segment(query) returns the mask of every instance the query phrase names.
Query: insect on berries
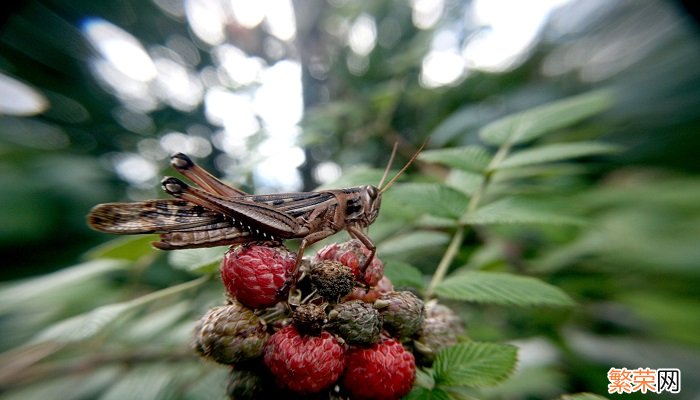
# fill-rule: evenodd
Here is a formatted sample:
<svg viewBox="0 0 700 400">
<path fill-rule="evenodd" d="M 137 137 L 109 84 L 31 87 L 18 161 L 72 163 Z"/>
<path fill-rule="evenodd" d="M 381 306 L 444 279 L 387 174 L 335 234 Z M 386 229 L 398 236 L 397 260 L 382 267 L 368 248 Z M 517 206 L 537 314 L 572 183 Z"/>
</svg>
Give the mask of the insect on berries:
<svg viewBox="0 0 700 400">
<path fill-rule="evenodd" d="M 97 205 L 87 218 L 92 227 L 103 232 L 122 234 L 158 233 L 160 240 L 153 246 L 166 250 L 230 245 L 221 263 L 220 274 L 227 301 L 207 311 L 195 325 L 192 348 L 205 359 L 226 365 L 230 370 L 227 392 L 233 398 L 295 398 L 310 396 L 314 398 L 393 399 L 406 395 L 414 384 L 416 363 L 411 342 L 418 338 L 423 321 L 423 303 L 413 295 L 394 291 L 391 281 L 383 275 L 384 268 L 365 229 L 377 219 L 382 195 L 416 158 L 417 152 L 405 167 L 384 186 L 388 168 L 378 187 L 368 186 L 313 192 L 251 195 L 221 182 L 181 153 L 171 157 L 171 165 L 194 184 L 188 184 L 176 178 L 163 179 L 163 189 L 176 199 Z M 353 240 L 343 243 L 332 243 L 311 257 L 303 258 L 306 247 L 341 230 L 347 230 Z M 288 239 L 301 239 L 298 250 L 292 253 L 281 243 Z"/>
<path fill-rule="evenodd" d="M 390 162 L 378 187 L 370 185 L 313 192 L 284 193 L 263 195 L 251 195 L 225 184 L 196 164 L 186 154 L 178 153 L 171 157 L 171 166 L 196 185 L 190 185 L 174 177 L 165 177 L 161 183 L 164 191 L 175 198 L 170 200 L 152 200 L 128 203 L 106 203 L 95 206 L 88 216 L 88 225 L 99 231 L 115 234 L 137 234 L 160 233 L 160 240 L 152 244 L 159 249 L 168 250 L 242 244 L 260 241 L 281 241 L 289 239 L 301 239 L 295 262 L 294 271 L 300 267 L 305 248 L 344 229 L 361 242 L 369 251 L 363 270 L 367 269 L 375 257 L 376 247 L 365 231 L 376 219 L 380 208 L 382 195 L 408 167 L 419 154 L 420 149 L 399 173 L 382 188 Z"/>
</svg>

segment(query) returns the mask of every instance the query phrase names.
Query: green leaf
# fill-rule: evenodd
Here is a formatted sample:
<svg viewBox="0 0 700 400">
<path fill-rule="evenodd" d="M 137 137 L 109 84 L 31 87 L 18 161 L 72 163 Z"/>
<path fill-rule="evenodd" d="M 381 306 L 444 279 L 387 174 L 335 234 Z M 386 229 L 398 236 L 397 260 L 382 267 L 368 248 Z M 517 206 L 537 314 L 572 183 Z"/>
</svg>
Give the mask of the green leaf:
<svg viewBox="0 0 700 400">
<path fill-rule="evenodd" d="M 562 400 L 609 400 L 606 397 L 591 393 L 583 392 L 584 393 L 568 394 L 563 395 L 559 398 Z"/>
<path fill-rule="evenodd" d="M 492 181 L 495 184 L 525 178 L 556 179 L 562 177 L 571 177 L 591 172 L 585 164 L 568 162 L 567 164 L 562 162 L 554 164 L 540 164 L 515 168 L 498 169 L 498 173 L 494 177 Z"/>
<path fill-rule="evenodd" d="M 216 364 L 210 363 L 199 377 L 183 387 L 184 390 L 181 397 L 177 397 L 177 399 L 188 400 L 225 400 L 229 398 L 226 395 L 225 384 L 229 379 L 229 369 L 225 368 L 220 368 Z"/>
<path fill-rule="evenodd" d="M 486 121 L 490 121 L 499 116 L 498 107 L 489 105 L 485 102 L 481 102 L 477 104 L 469 104 L 458 109 L 452 112 L 437 125 L 428 135 L 431 139 L 431 143 L 436 145 L 441 146 L 458 138 L 463 138 L 475 131 Z"/>
<path fill-rule="evenodd" d="M 411 391 L 405 398 L 405 400 L 451 400 L 453 399 L 448 393 L 443 390 L 439 388 L 435 388 L 431 389 L 427 388 L 419 387 Z"/>
<path fill-rule="evenodd" d="M 147 342 L 151 340 L 157 341 L 163 343 L 162 338 L 172 331 L 176 324 L 192 311 L 192 306 L 190 300 L 184 300 L 146 314 L 140 317 L 136 320 L 130 322 L 126 328 L 126 331 L 120 334 L 120 338 L 127 339 L 132 342 Z"/>
<path fill-rule="evenodd" d="M 487 150 L 480 146 L 466 146 L 464 147 L 450 148 L 430 150 L 426 150 L 421 153 L 418 158 L 424 161 L 440 164 L 466 171 L 481 172 L 485 170 L 491 160 L 492 156 Z"/>
<path fill-rule="evenodd" d="M 85 256 L 89 259 L 108 258 L 135 261 L 148 254 L 157 252 L 149 243 L 159 240 L 156 235 L 140 235 L 138 236 L 125 236 L 114 239 L 100 245 L 90 250 Z"/>
<path fill-rule="evenodd" d="M 60 270 L 43 276 L 26 280 L 22 282 L 5 287 L 0 290 L 0 312 L 4 312 L 13 308 L 17 305 L 26 303 L 51 292 L 59 292 L 64 290 L 68 290 L 73 286 L 78 285 L 107 273 L 117 270 L 125 268 L 127 263 L 117 260 L 109 260 L 104 259 L 87 262 Z"/>
<path fill-rule="evenodd" d="M 554 204 L 546 204 L 530 199 L 509 197 L 490 203 L 479 208 L 473 213 L 466 216 L 459 220 L 462 223 L 479 225 L 500 224 L 564 224 L 579 225 L 585 223 L 581 219 L 574 217 L 561 214 L 548 209 Z"/>
<path fill-rule="evenodd" d="M 99 398 L 99 395 L 109 388 L 115 381 L 118 381 L 123 371 L 121 367 L 117 366 L 109 366 L 97 368 L 94 367 L 79 374 L 66 374 L 56 379 L 45 378 L 41 379 L 36 379 L 29 384 L 20 385 L 15 389 L 5 390 L 2 395 L 2 400 L 50 399 L 73 400 L 90 399 Z"/>
<path fill-rule="evenodd" d="M 56 323 L 39 332 L 32 341 L 33 343 L 48 342 L 68 343 L 84 341 L 92 338 L 104 332 L 107 328 L 121 319 L 127 317 L 154 301 L 175 296 L 199 286 L 208 280 L 205 276 L 186 282 L 150 293 L 126 302 L 110 304 L 96 308 L 88 312 L 71 317 Z"/>
<path fill-rule="evenodd" d="M 471 271 L 452 276 L 441 282 L 436 288 L 436 295 L 441 298 L 501 305 L 530 306 L 570 306 L 575 303 L 565 292 L 554 286 L 535 278 L 515 275 L 507 273 L 493 272 Z"/>
<path fill-rule="evenodd" d="M 129 302 L 104 305 L 88 312 L 58 322 L 50 326 L 37 334 L 33 340 L 34 343 L 51 341 L 50 342 L 66 343 L 77 342 L 89 339 L 97 335 L 105 330 L 110 325 L 120 318 L 126 316 L 130 311 L 134 310 L 135 305 Z"/>
<path fill-rule="evenodd" d="M 441 217 L 446 217 L 456 219 L 464 213 L 467 207 L 468 199 L 464 194 L 443 184 L 437 183 L 405 183 L 394 185 L 391 190 L 385 194 L 385 202 L 399 208 L 415 216 L 419 216 L 425 214 L 430 214 Z"/>
<path fill-rule="evenodd" d="M 395 287 L 411 287 L 419 289 L 423 289 L 425 284 L 424 277 L 422 273 L 418 269 L 407 263 L 396 261 L 390 261 L 385 264 L 384 275 L 388 277 Z"/>
<path fill-rule="evenodd" d="M 619 151 L 621 147 L 608 144 L 595 142 L 579 142 L 575 143 L 564 143 L 545 145 L 530 149 L 523 150 L 512 154 L 495 167 L 495 169 L 502 169 L 520 167 L 557 161 L 580 157 L 605 154 L 613 153 Z"/>
<path fill-rule="evenodd" d="M 506 379 L 513 373 L 517 360 L 517 348 L 512 345 L 489 343 L 467 342 L 448 347 L 442 350 L 437 354 L 434 365 L 435 380 L 437 387 L 463 386 L 474 387 L 492 386 Z"/>
<path fill-rule="evenodd" d="M 419 230 L 406 234 L 397 235 L 389 239 L 385 240 L 380 243 L 378 247 L 378 251 L 382 256 L 401 255 L 432 248 L 441 248 L 447 244 L 450 239 L 448 234 L 441 232 Z"/>
<path fill-rule="evenodd" d="M 174 369 L 170 366 L 166 364 L 157 364 L 153 365 L 140 366 L 133 369 L 125 376 L 106 391 L 100 398 L 102 400 L 119 400 L 126 399 L 141 400 L 153 400 L 173 398 L 173 394 Z"/>
<path fill-rule="evenodd" d="M 435 385 L 434 377 L 434 373 L 432 369 L 426 367 L 417 369 L 414 382 L 414 387 L 433 388 Z"/>
<path fill-rule="evenodd" d="M 502 118 L 488 124 L 480 130 L 479 135 L 484 142 L 495 145 L 501 145 L 506 143 L 515 144 L 527 142 L 544 135 L 552 131 L 569 126 L 586 118 L 604 111 L 613 104 L 613 95 L 611 91 L 605 90 L 599 90 L 575 96 L 540 106 Z"/>
<path fill-rule="evenodd" d="M 434 215 L 426 214 L 417 218 L 414 222 L 416 227 L 428 229 L 436 229 L 455 228 L 459 226 L 459 222 L 451 218 L 439 217 Z"/>
<path fill-rule="evenodd" d="M 378 185 L 385 170 L 363 167 L 356 167 L 343 172 L 343 173 L 337 180 L 321 186 L 316 190 L 337 189 L 357 186 L 372 185 Z M 393 176 L 390 171 L 389 177 Z"/>
<path fill-rule="evenodd" d="M 484 178 L 481 174 L 455 169 L 450 171 L 445 180 L 446 185 L 459 191 L 470 197 L 480 186 Z"/>
<path fill-rule="evenodd" d="M 184 249 L 168 253 L 169 263 L 175 268 L 203 275 L 217 272 L 222 258 L 228 248 L 224 246 L 219 247 Z"/>
</svg>

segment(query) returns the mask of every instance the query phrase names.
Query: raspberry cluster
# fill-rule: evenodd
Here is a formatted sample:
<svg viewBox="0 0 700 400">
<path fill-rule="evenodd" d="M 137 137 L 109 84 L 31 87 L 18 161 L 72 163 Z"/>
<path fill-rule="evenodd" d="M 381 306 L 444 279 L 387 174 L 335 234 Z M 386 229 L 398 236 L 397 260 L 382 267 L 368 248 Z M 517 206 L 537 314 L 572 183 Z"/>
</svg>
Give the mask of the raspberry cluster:
<svg viewBox="0 0 700 400">
<path fill-rule="evenodd" d="M 429 362 L 436 351 L 454 342 L 462 327 L 461 321 L 446 307 L 429 303 L 427 309 L 421 299 L 409 291 L 395 291 L 389 279 L 383 275 L 383 263 L 376 257 L 368 262 L 370 253 L 357 239 L 342 243 L 333 243 L 323 248 L 312 258 L 303 260 L 299 270 L 295 271 L 296 255 L 281 245 L 267 242 L 253 243 L 231 247 L 221 262 L 221 277 L 227 292 L 227 304 L 210 309 L 195 326 L 194 348 L 202 357 L 231 366 L 228 394 L 231 399 L 302 398 L 325 399 L 399 399 L 411 390 L 416 375 L 416 359 Z"/>
</svg>

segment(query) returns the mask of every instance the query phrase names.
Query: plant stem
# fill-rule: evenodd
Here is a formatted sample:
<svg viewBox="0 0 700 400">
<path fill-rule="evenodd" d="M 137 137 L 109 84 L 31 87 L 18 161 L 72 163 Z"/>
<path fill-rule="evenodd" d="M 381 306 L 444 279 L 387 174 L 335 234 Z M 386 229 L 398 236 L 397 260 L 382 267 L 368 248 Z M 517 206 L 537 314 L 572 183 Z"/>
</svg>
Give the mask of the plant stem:
<svg viewBox="0 0 700 400">
<path fill-rule="evenodd" d="M 196 287 L 210 280 L 210 275 L 204 275 L 199 278 L 176 285 L 147 294 L 132 300 L 130 300 L 131 305 L 135 306 L 147 304 L 147 303 L 161 299 Z"/>
<path fill-rule="evenodd" d="M 467 225 L 461 223 L 453 236 L 451 241 L 435 271 L 428 287 L 425 292 L 424 299 L 428 300 L 433 297 L 435 289 L 442 281 L 446 275 L 449 268 L 457 254 L 465 234 Z M 508 141 L 500 147 L 483 173 L 483 178 L 479 186 L 470 199 L 465 214 L 466 217 L 475 212 L 492 179 L 494 173 L 497 167 L 507 155 L 512 146 Z"/>
<path fill-rule="evenodd" d="M 425 300 L 429 300 L 433 295 L 436 287 L 444 278 L 450 265 L 454 259 L 464 238 L 465 230 L 464 226 L 460 226 L 455 233 L 434 274 L 424 296 Z"/>
</svg>

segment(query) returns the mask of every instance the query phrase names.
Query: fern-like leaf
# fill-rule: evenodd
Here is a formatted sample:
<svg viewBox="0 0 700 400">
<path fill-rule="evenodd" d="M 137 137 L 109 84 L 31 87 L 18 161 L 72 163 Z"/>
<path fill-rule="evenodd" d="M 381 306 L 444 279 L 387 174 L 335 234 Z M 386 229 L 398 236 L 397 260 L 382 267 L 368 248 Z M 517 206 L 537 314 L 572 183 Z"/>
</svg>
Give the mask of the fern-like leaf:
<svg viewBox="0 0 700 400">
<path fill-rule="evenodd" d="M 605 90 L 600 90 L 572 97 L 540 106 L 499 119 L 483 127 L 479 133 L 482 140 L 487 143 L 495 145 L 501 145 L 507 143 L 514 144 L 525 143 L 560 128 L 566 127 L 593 115 L 597 114 L 610 107 L 613 101 L 612 92 Z"/>
</svg>

